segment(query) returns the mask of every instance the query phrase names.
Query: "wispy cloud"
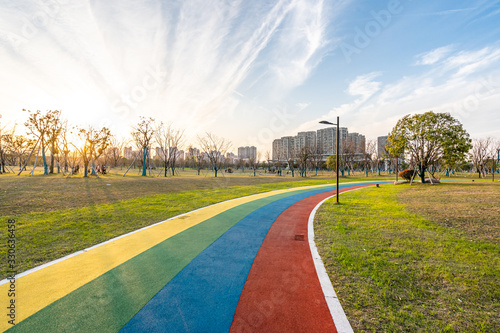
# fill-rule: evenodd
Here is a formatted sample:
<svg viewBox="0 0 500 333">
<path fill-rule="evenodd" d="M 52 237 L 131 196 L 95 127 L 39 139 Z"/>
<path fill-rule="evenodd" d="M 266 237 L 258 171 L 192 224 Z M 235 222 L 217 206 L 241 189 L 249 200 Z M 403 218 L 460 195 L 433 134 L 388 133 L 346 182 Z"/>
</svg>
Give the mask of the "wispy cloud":
<svg viewBox="0 0 500 333">
<path fill-rule="evenodd" d="M 254 2 L 215 0 L 126 2 L 115 0 L 100 2 L 56 0 L 47 5 L 23 1 L 0 5 L 0 61 L 5 79 L 0 84 L 0 91 L 10 98 L 0 100 L 0 107 L 9 112 L 23 108 L 62 109 L 76 122 L 102 122 L 124 128 L 140 114 L 147 114 L 165 121 L 173 121 L 194 131 L 203 129 L 223 115 L 231 115 L 242 101 L 242 95 L 252 95 L 254 87 L 247 82 L 258 82 L 257 86 L 265 89 L 268 98 L 282 97 L 290 90 L 302 84 L 321 60 L 327 43 L 325 32 L 327 21 L 323 0 L 283 0 L 275 2 Z"/>
<path fill-rule="evenodd" d="M 368 74 L 367 74 L 356 77 L 355 80 L 350 83 L 348 89 L 348 93 L 353 96 L 361 96 L 363 100 L 366 100 L 379 90 L 382 82 L 375 81 L 373 80 L 382 74 L 379 72 L 373 72 Z"/>
<path fill-rule="evenodd" d="M 448 112 L 460 120 L 472 135 L 478 137 L 486 135 L 500 136 L 500 131 L 484 133 L 484 122 L 500 124 L 498 109 L 500 102 L 500 82 L 498 78 L 500 74 L 500 47 L 488 47 L 483 49 L 472 51 L 462 51 L 443 59 L 436 65 L 418 74 L 404 76 L 394 81 L 383 84 L 379 82 L 372 82 L 378 73 L 371 73 L 357 77 L 350 85 L 348 91 L 352 95 L 370 96 L 368 103 L 359 98 L 334 108 L 321 118 L 332 119 L 340 114 L 342 123 L 347 125 L 350 130 L 360 132 L 372 138 L 388 133 L 399 119 L 406 114 L 425 112 L 431 110 L 438 112 Z"/>
<path fill-rule="evenodd" d="M 453 46 L 452 45 L 448 45 L 448 46 L 441 47 L 425 53 L 418 55 L 417 56 L 418 60 L 416 61 L 416 65 L 432 65 L 443 59 L 445 57 L 453 50 Z"/>
</svg>

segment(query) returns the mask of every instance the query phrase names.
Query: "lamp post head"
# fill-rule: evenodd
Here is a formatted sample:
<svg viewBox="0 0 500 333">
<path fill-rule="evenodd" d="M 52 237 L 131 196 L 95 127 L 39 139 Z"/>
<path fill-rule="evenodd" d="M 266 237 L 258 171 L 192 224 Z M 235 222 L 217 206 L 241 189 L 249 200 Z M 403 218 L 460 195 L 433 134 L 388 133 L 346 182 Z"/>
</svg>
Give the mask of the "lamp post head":
<svg viewBox="0 0 500 333">
<path fill-rule="evenodd" d="M 330 121 L 321 121 L 318 123 L 323 124 L 334 125 L 338 125 L 337 124 L 329 122 Z"/>
</svg>

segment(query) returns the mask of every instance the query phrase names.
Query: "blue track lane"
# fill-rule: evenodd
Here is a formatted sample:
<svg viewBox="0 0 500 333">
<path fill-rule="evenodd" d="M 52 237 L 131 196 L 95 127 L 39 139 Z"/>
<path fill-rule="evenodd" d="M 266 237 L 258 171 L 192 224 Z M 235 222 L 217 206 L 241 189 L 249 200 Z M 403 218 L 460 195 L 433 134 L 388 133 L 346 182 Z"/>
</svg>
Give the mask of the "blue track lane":
<svg viewBox="0 0 500 333">
<path fill-rule="evenodd" d="M 279 215 L 296 202 L 313 195 L 334 190 L 335 186 L 318 190 L 317 189 L 283 198 L 271 203 L 252 212 L 230 229 L 201 253 L 192 261 L 159 292 L 122 328 L 121 332 L 228 332 L 230 328 L 237 305 L 252 264 L 268 231 Z M 350 184 L 339 187 L 346 188 L 354 185 Z M 355 186 L 367 184 L 358 182 Z"/>
</svg>

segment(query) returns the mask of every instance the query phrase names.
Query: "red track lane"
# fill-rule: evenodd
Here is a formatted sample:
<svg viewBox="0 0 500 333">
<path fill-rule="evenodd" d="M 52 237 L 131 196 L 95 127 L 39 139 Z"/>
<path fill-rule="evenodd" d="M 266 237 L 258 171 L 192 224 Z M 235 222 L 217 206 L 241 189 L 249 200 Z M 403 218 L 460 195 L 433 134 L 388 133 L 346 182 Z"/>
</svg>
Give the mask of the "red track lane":
<svg viewBox="0 0 500 333">
<path fill-rule="evenodd" d="M 337 332 L 323 293 L 315 268 L 308 242 L 308 219 L 315 206 L 324 199 L 335 194 L 335 190 L 312 196 L 296 203 L 283 212 L 274 223 L 267 234 L 251 268 L 237 307 L 230 332 Z M 371 185 L 363 185 L 340 189 L 341 192 Z"/>
</svg>

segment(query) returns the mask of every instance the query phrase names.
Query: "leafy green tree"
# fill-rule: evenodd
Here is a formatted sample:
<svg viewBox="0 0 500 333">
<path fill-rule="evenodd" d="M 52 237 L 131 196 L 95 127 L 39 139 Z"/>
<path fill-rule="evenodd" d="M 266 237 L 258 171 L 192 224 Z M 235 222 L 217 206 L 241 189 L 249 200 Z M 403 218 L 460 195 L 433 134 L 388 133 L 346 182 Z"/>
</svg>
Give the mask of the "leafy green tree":
<svg viewBox="0 0 500 333">
<path fill-rule="evenodd" d="M 471 139 L 460 122 L 447 113 L 435 113 L 430 111 L 423 114 L 408 115 L 400 119 L 389 135 L 388 140 L 388 152 L 393 156 L 400 156 L 403 154 L 408 157 L 416 166 L 418 175 L 423 183 L 425 180 L 425 173 L 429 167 L 435 164 L 438 160 L 443 159 L 451 162 L 455 164 L 459 161 L 465 159 L 466 155 L 471 148 Z"/>
<path fill-rule="evenodd" d="M 327 158 L 326 163 L 327 168 L 332 170 L 336 171 L 337 167 L 337 156 L 335 155 L 331 155 Z M 339 169 L 342 165 L 342 159 L 340 156 L 339 161 Z"/>
</svg>

